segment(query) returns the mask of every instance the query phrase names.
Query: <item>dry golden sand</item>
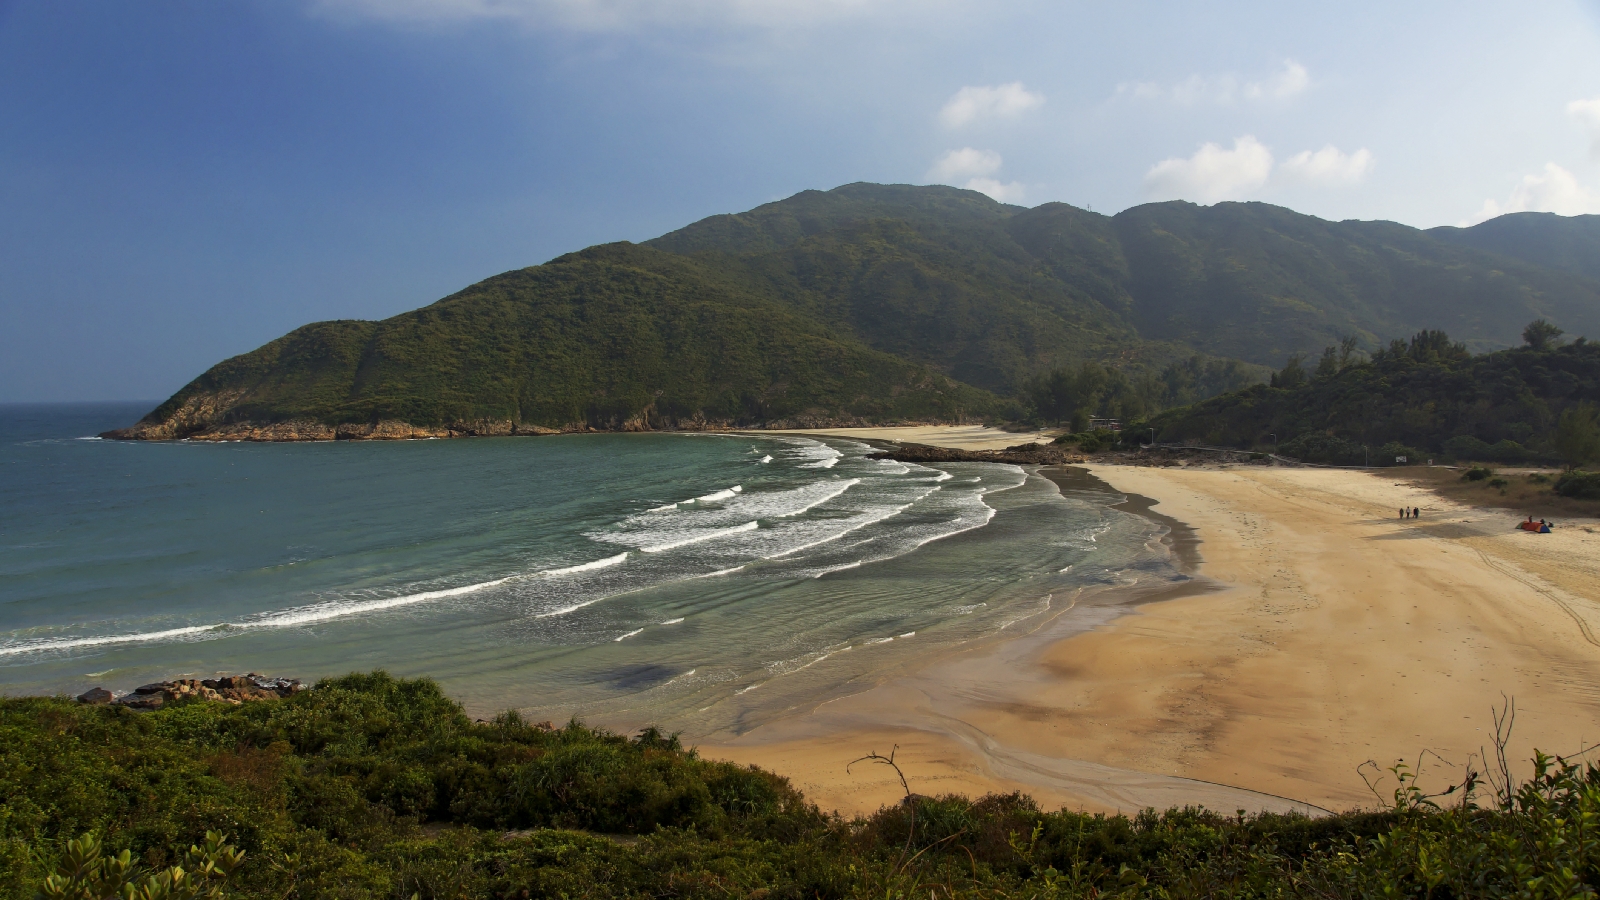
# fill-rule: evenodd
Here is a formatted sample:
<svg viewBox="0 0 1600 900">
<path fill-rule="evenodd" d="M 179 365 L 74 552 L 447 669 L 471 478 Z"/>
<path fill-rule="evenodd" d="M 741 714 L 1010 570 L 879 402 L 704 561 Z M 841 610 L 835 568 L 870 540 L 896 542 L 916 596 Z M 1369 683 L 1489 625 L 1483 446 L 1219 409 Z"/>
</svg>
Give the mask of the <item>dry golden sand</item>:
<svg viewBox="0 0 1600 900">
<path fill-rule="evenodd" d="M 923 444 L 938 447 L 968 450 L 996 450 L 1030 442 L 1048 442 L 1053 438 L 1041 432 L 1016 433 L 978 425 L 952 426 L 920 425 L 914 426 L 820 429 L 805 429 L 764 433 L 798 434 L 815 437 L 826 436 Z"/>
<path fill-rule="evenodd" d="M 1513 513 L 1458 506 L 1407 484 L 1395 473 L 1275 468 L 1146 468 L 1094 466 L 1094 473 L 1118 489 L 1157 499 L 1155 510 L 1191 525 L 1200 537 L 1201 573 L 1221 590 L 1151 603 L 1119 618 L 1106 609 L 1075 610 L 1033 636 L 986 644 L 703 750 L 704 755 L 754 763 L 788 775 L 822 807 L 862 813 L 898 798 L 900 787 L 885 767 L 844 768 L 851 758 L 897 745 L 914 792 L 927 793 L 1024 790 L 1045 804 L 1112 810 L 1194 803 L 1221 810 L 1290 808 L 1287 797 L 1332 810 L 1374 803 L 1356 768 L 1371 758 L 1386 764 L 1428 748 L 1459 764 L 1489 743 L 1491 705 L 1514 695 L 1519 713 L 1511 752 L 1526 758 L 1534 747 L 1568 754 L 1600 738 L 1600 524 L 1564 522 L 1549 536 L 1516 531 Z M 1051 628 L 1084 613 L 1093 631 L 1046 641 Z M 1398 520 L 1400 505 L 1424 507 L 1421 520 Z M 1434 764 L 1436 781 L 1459 774 Z"/>
</svg>

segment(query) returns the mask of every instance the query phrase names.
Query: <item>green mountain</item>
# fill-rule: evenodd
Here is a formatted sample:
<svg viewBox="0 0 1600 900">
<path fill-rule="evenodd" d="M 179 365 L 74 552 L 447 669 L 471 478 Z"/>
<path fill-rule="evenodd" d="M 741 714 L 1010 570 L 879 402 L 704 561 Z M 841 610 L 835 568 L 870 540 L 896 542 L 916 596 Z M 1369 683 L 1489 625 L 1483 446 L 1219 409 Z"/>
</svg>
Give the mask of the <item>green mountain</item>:
<svg viewBox="0 0 1600 900">
<path fill-rule="evenodd" d="M 119 437 L 289 439 L 529 433 L 590 428 L 632 430 L 773 422 L 796 423 L 909 418 L 953 420 L 990 411 L 996 398 L 921 366 L 859 345 L 692 260 L 628 243 L 594 247 L 539 266 L 498 275 L 427 307 L 379 322 L 343 321 L 309 324 L 257 350 L 218 364 Z"/>
<path fill-rule="evenodd" d="M 280 439 L 562 430 L 982 417 L 1039 405 L 1084 412 L 1090 401 L 1064 395 L 1091 382 L 1125 409 L 1144 412 L 1264 378 L 1287 357 L 1351 337 L 1368 348 L 1426 328 L 1447 328 L 1475 352 L 1511 346 L 1525 322 L 1543 317 L 1573 333 L 1600 333 L 1600 281 L 1584 275 L 1580 225 L 1561 219 L 1552 226 L 1577 235 L 1549 258 L 1516 257 L 1505 239 L 1489 250 L 1471 244 L 1494 230 L 1419 230 L 1388 222 L 1330 222 L 1260 203 L 1149 203 L 1109 217 L 1055 202 L 1026 210 L 953 187 L 858 184 L 807 192 L 739 214 L 714 216 L 646 243 L 605 245 L 490 279 L 430 306 L 380 322 L 329 322 L 313 324 L 208 371 L 122 436 L 157 438 L 199 436 Z"/>
<path fill-rule="evenodd" d="M 1428 233 L 1440 240 L 1491 252 L 1555 270 L 1573 273 L 1600 281 L 1600 215 L 1559 216 L 1552 213 L 1523 212 L 1504 215 L 1468 228 L 1443 227 L 1430 229 Z"/>
<path fill-rule="evenodd" d="M 961 380 L 1001 393 L 1015 392 L 1030 377 L 1073 360 L 1166 363 L 1197 352 L 1269 366 L 1352 335 L 1370 346 L 1429 327 L 1445 327 L 1477 351 L 1510 346 L 1525 323 L 1541 316 L 1575 332 L 1600 332 L 1600 281 L 1438 239 L 1418 229 L 1387 222 L 1330 222 L 1261 203 L 1222 203 L 1207 208 L 1184 202 L 1147 204 L 1108 217 L 1055 202 L 1026 210 L 953 188 L 855 184 L 825 192 L 811 191 L 740 214 L 712 217 L 648 243 L 770 286 L 795 308 L 844 328 L 871 346 L 931 365 Z"/>
<path fill-rule="evenodd" d="M 1579 339 L 1565 346 L 1524 347 L 1474 356 L 1443 333 L 1429 331 L 1376 352 L 1369 361 L 1339 361 L 1335 351 L 1325 354 L 1323 363 L 1309 373 L 1295 363 L 1276 374 L 1273 385 L 1261 385 L 1160 414 L 1151 420 L 1159 441 L 1195 441 L 1242 448 L 1266 448 L 1276 443 L 1282 453 L 1309 461 L 1345 465 L 1382 464 L 1396 456 L 1444 456 L 1512 462 L 1534 459 L 1591 462 L 1586 450 L 1569 445 L 1575 429 L 1592 429 L 1594 404 L 1600 401 L 1600 344 Z"/>
</svg>

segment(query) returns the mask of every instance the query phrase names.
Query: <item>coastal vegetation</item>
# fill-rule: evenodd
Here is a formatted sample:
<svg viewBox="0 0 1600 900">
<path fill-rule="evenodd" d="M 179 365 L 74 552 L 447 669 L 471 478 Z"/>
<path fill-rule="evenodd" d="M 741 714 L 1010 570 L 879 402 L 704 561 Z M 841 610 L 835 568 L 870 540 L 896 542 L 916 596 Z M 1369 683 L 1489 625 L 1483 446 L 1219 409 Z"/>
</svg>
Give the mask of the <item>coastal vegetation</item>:
<svg viewBox="0 0 1600 900">
<path fill-rule="evenodd" d="M 1368 355 L 1356 352 L 1350 342 L 1327 348 L 1313 367 L 1294 356 L 1266 383 L 1153 416 L 1149 423 L 1161 441 L 1197 441 L 1232 447 L 1267 448 L 1311 462 L 1340 465 L 1393 465 L 1400 456 L 1413 464 L 1427 458 L 1502 463 L 1559 463 L 1574 467 L 1600 462 L 1600 433 L 1595 404 L 1600 401 L 1600 346 L 1581 338 L 1562 344 L 1559 330 L 1540 320 L 1530 323 L 1524 347 L 1475 355 L 1441 331 L 1424 330 L 1407 340 L 1396 340 Z"/>
<path fill-rule="evenodd" d="M 1368 347 L 1427 328 L 1445 328 L 1475 354 L 1510 346 L 1527 320 L 1544 317 L 1575 333 L 1600 329 L 1600 279 L 1591 269 L 1600 234 L 1589 219 L 1503 217 L 1473 228 L 1423 231 L 1385 222 L 1330 222 L 1260 203 L 1149 203 L 1109 217 L 1056 202 L 1026 209 L 948 187 L 858 184 L 807 192 L 739 214 L 715 216 L 645 243 L 601 245 L 487 279 L 437 303 L 381 321 L 320 321 L 212 367 L 119 437 L 277 440 L 512 434 L 594 429 L 615 430 L 1017 420 L 1070 423 L 1090 415 L 1138 418 L 1267 380 L 1280 361 L 1346 338 Z"/>
<path fill-rule="evenodd" d="M 822 813 L 782 778 L 750 767 L 707 761 L 655 729 L 628 738 L 583 727 L 529 723 L 512 714 L 475 722 L 430 681 L 397 679 L 379 672 L 332 679 L 281 700 L 229 704 L 195 697 L 148 712 L 48 698 L 0 699 L 0 898 L 107 897 L 124 883 L 140 897 L 215 896 L 262 898 L 909 898 L 1276 897 L 1557 898 L 1592 896 L 1600 877 L 1600 770 L 1540 755 L 1530 780 L 1514 781 L 1500 734 L 1488 771 L 1468 771 L 1447 791 L 1429 794 L 1412 766 L 1394 765 L 1374 809 L 1316 818 L 1189 809 L 1111 816 L 1045 810 L 1023 795 L 917 797 L 853 821 Z"/>
</svg>

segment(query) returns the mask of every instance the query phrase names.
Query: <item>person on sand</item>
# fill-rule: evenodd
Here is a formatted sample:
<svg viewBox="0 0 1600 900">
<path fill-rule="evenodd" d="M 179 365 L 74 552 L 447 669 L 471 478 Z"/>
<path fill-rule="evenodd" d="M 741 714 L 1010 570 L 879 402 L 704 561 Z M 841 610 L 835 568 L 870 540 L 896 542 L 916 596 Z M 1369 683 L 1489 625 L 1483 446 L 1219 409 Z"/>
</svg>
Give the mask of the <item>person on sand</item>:
<svg viewBox="0 0 1600 900">
<path fill-rule="evenodd" d="M 1420 508 L 1413 508 L 1412 513 L 1412 518 L 1420 518 Z"/>
<path fill-rule="evenodd" d="M 1407 511 L 1404 507 L 1399 510 L 1400 518 L 1404 519 L 1407 515 Z"/>
</svg>

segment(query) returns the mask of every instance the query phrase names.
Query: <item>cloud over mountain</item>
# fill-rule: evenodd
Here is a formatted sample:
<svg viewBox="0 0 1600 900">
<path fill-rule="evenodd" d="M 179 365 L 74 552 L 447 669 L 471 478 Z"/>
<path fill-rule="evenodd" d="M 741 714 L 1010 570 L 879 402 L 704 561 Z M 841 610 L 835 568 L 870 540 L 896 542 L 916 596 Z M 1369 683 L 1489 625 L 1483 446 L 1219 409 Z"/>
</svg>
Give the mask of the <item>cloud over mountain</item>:
<svg viewBox="0 0 1600 900">
<path fill-rule="evenodd" d="M 1145 177 L 1146 187 L 1152 196 L 1164 199 L 1187 199 L 1206 204 L 1242 197 L 1266 184 L 1273 167 L 1273 154 L 1251 134 L 1235 138 L 1232 150 L 1207 142 L 1189 158 L 1171 158 L 1161 161 L 1151 168 Z"/>
<path fill-rule="evenodd" d="M 1158 199 L 1185 199 L 1205 204 L 1251 196 L 1272 184 L 1335 187 L 1354 185 L 1362 181 L 1373 166 L 1374 156 L 1366 147 L 1347 154 L 1331 144 L 1317 151 L 1301 151 L 1278 164 L 1271 150 L 1251 134 L 1235 138 L 1233 149 L 1226 149 L 1215 143 L 1204 143 L 1192 156 L 1169 158 L 1154 165 L 1144 177 L 1147 194 Z"/>
<path fill-rule="evenodd" d="M 1514 189 L 1506 202 L 1502 204 L 1493 199 L 1487 199 L 1476 215 L 1460 222 L 1463 227 L 1504 214 L 1529 211 L 1554 213 L 1566 216 L 1589 214 L 1600 214 L 1600 193 L 1581 183 L 1572 172 L 1553 162 L 1547 162 L 1541 173 L 1526 175 Z"/>
<path fill-rule="evenodd" d="M 1373 166 L 1373 156 L 1369 150 L 1362 148 L 1347 154 L 1330 144 L 1317 151 L 1303 151 L 1290 157 L 1281 164 L 1279 171 L 1287 179 L 1306 183 L 1328 185 L 1360 183 Z"/>
<path fill-rule="evenodd" d="M 1042 105 L 1045 99 L 1042 94 L 1029 91 L 1020 81 L 994 86 L 967 86 L 960 89 L 945 103 L 939 114 L 940 121 L 947 127 L 956 128 L 986 119 L 1001 118 L 1013 118 Z"/>
<path fill-rule="evenodd" d="M 1025 193 L 1023 186 L 1017 182 L 1002 182 L 993 177 L 1002 167 L 1003 160 L 1000 154 L 992 150 L 980 150 L 967 147 L 957 150 L 951 150 L 936 160 L 926 176 L 928 181 L 962 187 L 983 193 L 1000 202 L 1021 202 Z"/>
</svg>

